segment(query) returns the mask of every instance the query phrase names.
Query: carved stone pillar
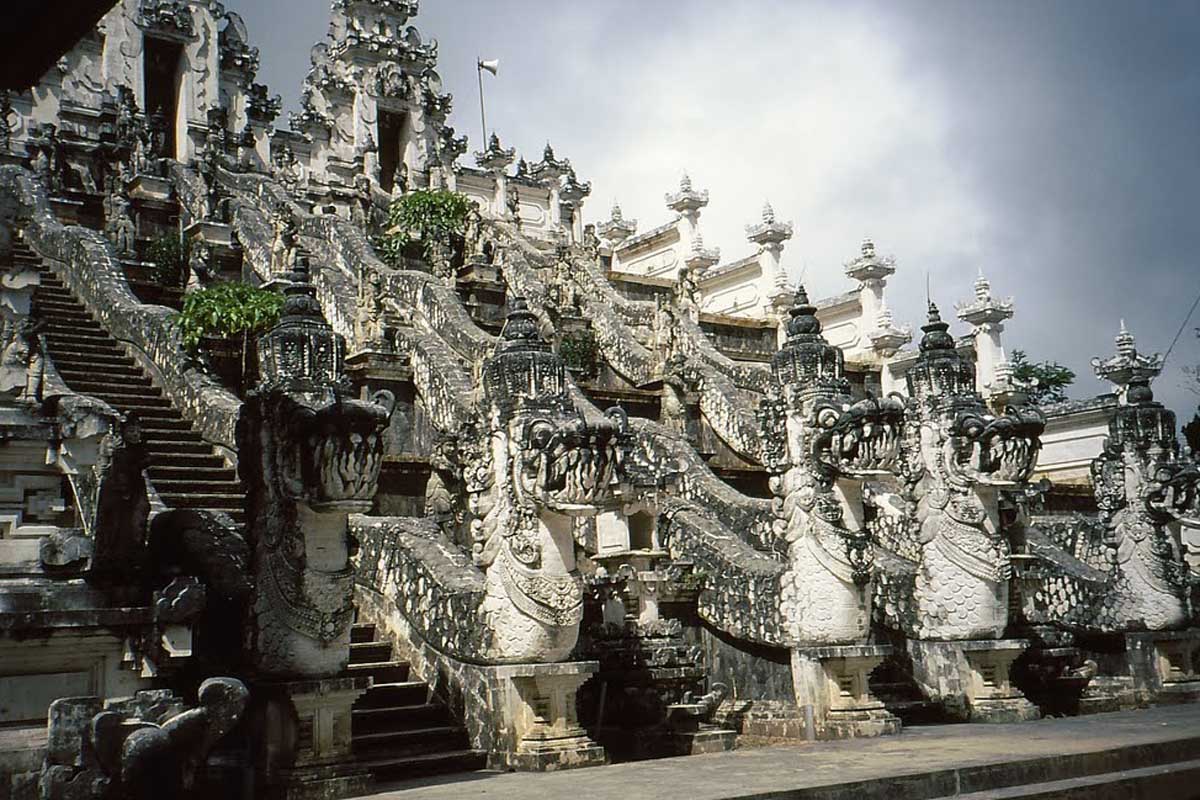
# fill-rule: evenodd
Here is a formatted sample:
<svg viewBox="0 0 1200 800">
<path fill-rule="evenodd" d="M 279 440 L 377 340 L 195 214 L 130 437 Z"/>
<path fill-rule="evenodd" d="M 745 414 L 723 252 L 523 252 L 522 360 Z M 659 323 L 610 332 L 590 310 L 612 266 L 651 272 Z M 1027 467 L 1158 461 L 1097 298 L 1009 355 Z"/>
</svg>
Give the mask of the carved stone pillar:
<svg viewBox="0 0 1200 800">
<path fill-rule="evenodd" d="M 1011 666 L 1030 645 L 1026 640 L 1012 639 L 957 641 L 928 641 L 909 639 L 908 650 L 912 660 L 914 678 L 928 697 L 941 703 L 947 716 L 961 721 L 982 722 L 1011 722 L 1038 719 L 1041 713 L 1010 681 Z"/>
<path fill-rule="evenodd" d="M 900 733 L 901 721 L 885 709 L 883 703 L 871 693 L 868 682 L 869 675 L 893 649 L 888 646 L 862 644 L 856 645 L 796 649 L 792 651 L 792 672 L 794 689 L 798 707 L 812 706 L 817 737 L 823 739 L 839 739 Z"/>
</svg>

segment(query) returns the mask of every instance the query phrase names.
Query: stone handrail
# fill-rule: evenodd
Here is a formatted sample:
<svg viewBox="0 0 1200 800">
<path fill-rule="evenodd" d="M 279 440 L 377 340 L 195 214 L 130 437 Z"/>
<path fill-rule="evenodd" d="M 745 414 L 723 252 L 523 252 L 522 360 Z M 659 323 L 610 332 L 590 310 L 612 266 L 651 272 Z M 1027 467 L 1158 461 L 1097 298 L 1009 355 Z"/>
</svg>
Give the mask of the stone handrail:
<svg viewBox="0 0 1200 800">
<path fill-rule="evenodd" d="M 665 545 L 673 558 L 692 560 L 704 578 L 703 590 L 698 599 L 698 612 L 701 618 L 728 634 L 740 639 L 778 646 L 789 644 L 781 612 L 782 580 L 787 568 L 786 563 L 757 551 L 727 528 L 709 517 L 690 504 L 684 503 L 666 513 L 667 523 L 662 534 Z"/>
<path fill-rule="evenodd" d="M 357 582 L 382 595 L 401 613 L 422 639 L 437 651 L 469 663 L 486 663 L 485 625 L 480 623 L 486 591 L 484 574 L 461 549 L 441 536 L 432 520 L 405 518 L 355 516 L 350 519 L 351 532 L 361 544 L 356 558 Z"/>
<path fill-rule="evenodd" d="M 213 378 L 201 371 L 183 346 L 181 334 L 172 321 L 178 312 L 161 306 L 143 304 L 131 291 L 122 267 L 109 244 L 98 232 L 77 226 L 63 226 L 53 215 L 44 189 L 24 168 L 5 166 L 0 168 L 0 192 L 9 194 L 16 201 L 26 222 L 22 225 L 25 241 L 43 258 L 112 336 L 133 346 L 135 358 L 144 353 L 162 379 L 162 389 L 184 415 L 192 420 L 205 440 L 236 453 L 235 428 L 242 403 Z"/>
</svg>

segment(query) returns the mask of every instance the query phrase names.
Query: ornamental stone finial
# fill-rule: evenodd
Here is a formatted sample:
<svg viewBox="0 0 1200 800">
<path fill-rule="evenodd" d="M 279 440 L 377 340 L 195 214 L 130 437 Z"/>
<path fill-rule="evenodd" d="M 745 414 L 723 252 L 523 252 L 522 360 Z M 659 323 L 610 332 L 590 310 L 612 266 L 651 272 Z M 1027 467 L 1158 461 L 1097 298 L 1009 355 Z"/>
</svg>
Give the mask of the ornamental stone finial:
<svg viewBox="0 0 1200 800">
<path fill-rule="evenodd" d="M 850 278 L 861 283 L 881 284 L 896 271 L 894 258 L 890 256 L 883 258 L 878 257 L 875 244 L 870 237 L 865 237 L 861 245 L 860 255 L 844 265 L 845 274 Z"/>
<path fill-rule="evenodd" d="M 876 254 L 874 241 L 869 237 L 864 237 L 861 247 L 861 254 L 863 258 L 874 258 Z"/>
<path fill-rule="evenodd" d="M 1116 354 L 1105 359 L 1095 358 L 1091 362 L 1096 376 L 1115 385 L 1120 396 L 1135 382 L 1143 380 L 1148 383 L 1153 380 L 1161 373 L 1163 366 L 1163 357 L 1159 354 L 1146 355 L 1139 352 L 1133 335 L 1126 326 L 1122 318 L 1119 333 L 1115 336 Z"/>
<path fill-rule="evenodd" d="M 686 171 L 685 171 L 682 176 L 680 183 L 680 192 L 691 192 L 693 187 L 690 177 Z"/>
<path fill-rule="evenodd" d="M 982 303 L 988 301 L 991 297 L 990 283 L 984 276 L 981 269 L 980 269 L 976 280 L 974 284 L 975 294 L 978 301 Z"/>
<path fill-rule="evenodd" d="M 764 224 L 770 225 L 776 222 L 776 218 L 775 211 L 769 201 L 765 201 L 762 212 L 762 220 Z"/>
</svg>

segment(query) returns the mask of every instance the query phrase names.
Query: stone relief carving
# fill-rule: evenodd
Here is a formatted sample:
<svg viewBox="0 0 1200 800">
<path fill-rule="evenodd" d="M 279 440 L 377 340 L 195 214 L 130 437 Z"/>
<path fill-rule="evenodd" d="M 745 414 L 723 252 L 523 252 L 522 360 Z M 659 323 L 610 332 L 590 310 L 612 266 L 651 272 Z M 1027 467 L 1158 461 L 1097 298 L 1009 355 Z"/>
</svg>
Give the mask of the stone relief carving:
<svg viewBox="0 0 1200 800">
<path fill-rule="evenodd" d="M 870 398 L 852 404 L 842 351 L 825 341 L 814 308 L 801 286 L 790 314 L 785 344 L 772 360 L 774 387 L 760 408 L 765 462 L 772 474 L 771 488 L 776 497 L 777 531 L 788 549 L 788 570 L 782 577 L 782 615 L 792 640 L 807 644 L 846 644 L 865 641 L 870 629 L 873 572 L 873 540 L 863 525 L 863 482 L 898 468 L 904 407 L 900 397 Z"/>
<path fill-rule="evenodd" d="M 912 402 L 904 442 L 910 502 L 915 509 L 914 526 L 921 546 L 915 589 L 917 613 L 912 632 L 921 638 L 954 640 L 1000 638 L 1008 621 L 1010 543 L 1000 513 L 1000 492 L 1018 490 L 1028 478 L 1036 462 L 1045 421 L 1035 407 L 1010 408 L 998 416 L 989 413 L 975 390 L 974 365 L 958 353 L 956 343 L 932 303 L 918 362 L 906 375 Z"/>
<path fill-rule="evenodd" d="M 258 455 L 239 459 L 239 469 L 247 489 L 249 535 L 254 555 L 255 590 L 247 636 L 255 666 L 265 674 L 322 677 L 336 674 L 346 667 L 350 626 L 353 614 L 353 572 L 349 559 L 355 547 L 348 532 L 348 515 L 369 510 L 376 490 L 383 453 L 383 433 L 394 407 L 394 396 L 380 391 L 370 401 L 351 399 L 343 370 L 345 343 L 323 318 L 303 261 L 288 287 L 280 323 L 259 339 L 260 379 L 244 405 L 237 433 L 240 453 Z"/>
</svg>

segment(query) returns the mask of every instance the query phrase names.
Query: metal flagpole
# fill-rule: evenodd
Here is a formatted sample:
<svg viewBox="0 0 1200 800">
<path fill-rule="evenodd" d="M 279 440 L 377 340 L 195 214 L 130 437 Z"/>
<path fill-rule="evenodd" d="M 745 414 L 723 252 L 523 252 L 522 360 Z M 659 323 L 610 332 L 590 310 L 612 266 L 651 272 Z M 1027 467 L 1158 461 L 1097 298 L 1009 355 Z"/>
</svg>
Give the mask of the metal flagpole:
<svg viewBox="0 0 1200 800">
<path fill-rule="evenodd" d="M 481 121 L 481 127 L 483 135 L 483 140 L 481 146 L 481 150 L 486 151 L 488 147 L 488 131 L 486 123 L 484 96 L 482 77 L 482 73 L 486 70 L 494 76 L 498 75 L 499 60 L 494 59 L 486 61 L 477 56 L 477 74 L 479 85 L 479 90 Z"/>
<path fill-rule="evenodd" d="M 479 90 L 482 136 L 481 151 L 486 151 L 488 144 L 488 138 L 485 113 L 483 84 L 482 81 L 483 63 L 482 59 L 477 57 L 477 73 L 479 86 Z"/>
</svg>

